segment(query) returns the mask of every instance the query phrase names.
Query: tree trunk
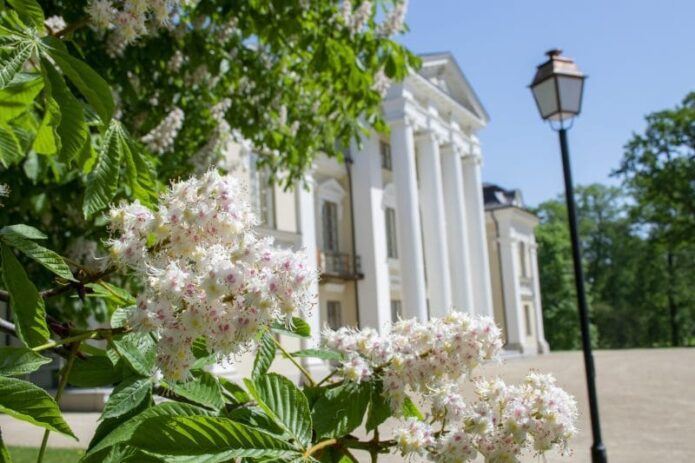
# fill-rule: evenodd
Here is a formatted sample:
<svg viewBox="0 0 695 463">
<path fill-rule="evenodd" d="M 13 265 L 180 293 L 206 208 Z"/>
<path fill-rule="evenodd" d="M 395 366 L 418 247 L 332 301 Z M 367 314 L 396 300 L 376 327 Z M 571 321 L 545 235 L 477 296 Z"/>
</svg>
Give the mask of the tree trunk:
<svg viewBox="0 0 695 463">
<path fill-rule="evenodd" d="M 671 342 L 672 346 L 680 346 L 680 338 L 678 318 L 678 308 L 675 299 L 675 282 L 676 274 L 674 266 L 674 257 L 673 253 L 670 249 L 667 254 L 668 272 L 668 301 L 670 317 L 671 333 Z"/>
</svg>

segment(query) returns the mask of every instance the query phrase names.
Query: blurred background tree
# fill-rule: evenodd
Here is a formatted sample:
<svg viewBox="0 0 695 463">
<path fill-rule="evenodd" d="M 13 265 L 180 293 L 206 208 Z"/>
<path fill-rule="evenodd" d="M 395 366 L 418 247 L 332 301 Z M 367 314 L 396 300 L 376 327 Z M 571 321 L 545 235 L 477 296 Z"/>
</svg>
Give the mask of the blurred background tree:
<svg viewBox="0 0 695 463">
<path fill-rule="evenodd" d="M 635 134 L 627 144 L 621 166 L 612 174 L 623 180 L 622 188 L 594 184 L 577 187 L 576 194 L 584 263 L 591 309 L 592 327 L 597 331 L 599 347 L 613 348 L 694 345 L 695 338 L 695 93 L 690 93 L 676 109 L 656 112 L 646 116 L 647 126 L 643 134 Z M 537 234 L 544 315 L 549 344 L 555 349 L 577 349 L 580 343 L 574 292 L 570 246 L 564 200 L 562 196 L 541 204 L 536 211 L 541 221 Z"/>
</svg>

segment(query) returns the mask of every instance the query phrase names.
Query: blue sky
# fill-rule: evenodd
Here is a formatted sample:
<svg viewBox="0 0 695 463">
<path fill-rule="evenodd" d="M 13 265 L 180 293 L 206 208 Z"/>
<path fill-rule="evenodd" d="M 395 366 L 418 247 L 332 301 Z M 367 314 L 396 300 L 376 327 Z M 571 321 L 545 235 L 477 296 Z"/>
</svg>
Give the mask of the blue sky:
<svg viewBox="0 0 695 463">
<path fill-rule="evenodd" d="M 452 51 L 491 117 L 491 122 L 480 134 L 484 156 L 483 179 L 506 187 L 522 189 L 526 204 L 533 206 L 564 191 L 557 135 L 539 117 L 527 86 L 532 79 L 536 66 L 545 60 L 544 51 L 557 47 L 576 60 L 579 66 L 589 77 L 585 87 L 583 111 L 569 135 L 575 183 L 605 182 L 618 183 L 608 175 L 619 165 L 625 143 L 633 132 L 644 129 L 644 115 L 652 111 L 675 106 L 688 91 L 695 90 L 695 0 L 419 0 L 411 0 L 407 20 L 411 31 L 400 39 L 415 52 Z"/>
</svg>

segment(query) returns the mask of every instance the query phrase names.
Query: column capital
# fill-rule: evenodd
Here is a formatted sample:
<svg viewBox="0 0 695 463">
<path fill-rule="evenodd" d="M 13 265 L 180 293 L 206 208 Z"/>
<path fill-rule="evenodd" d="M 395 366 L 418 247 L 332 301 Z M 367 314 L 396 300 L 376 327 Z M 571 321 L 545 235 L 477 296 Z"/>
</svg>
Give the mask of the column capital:
<svg viewBox="0 0 695 463">
<path fill-rule="evenodd" d="M 478 166 L 482 164 L 482 157 L 479 153 L 471 152 L 473 153 L 464 154 L 462 158 L 462 162 L 464 166 L 474 165 L 478 165 Z"/>
<path fill-rule="evenodd" d="M 435 144 L 440 145 L 447 143 L 447 138 L 434 129 L 428 127 L 420 130 L 415 134 L 414 138 L 416 142 L 430 141 Z"/>
<path fill-rule="evenodd" d="M 443 153 L 447 153 L 447 154 L 451 153 L 457 156 L 462 157 L 464 154 L 464 149 L 461 145 L 451 142 L 444 144 L 440 147 L 440 151 Z"/>
</svg>

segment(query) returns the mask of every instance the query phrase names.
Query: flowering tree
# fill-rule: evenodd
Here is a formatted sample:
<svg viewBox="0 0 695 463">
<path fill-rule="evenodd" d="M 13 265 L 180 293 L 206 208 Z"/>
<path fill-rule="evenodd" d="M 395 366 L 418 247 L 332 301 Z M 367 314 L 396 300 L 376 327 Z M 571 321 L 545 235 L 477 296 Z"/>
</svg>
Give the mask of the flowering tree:
<svg viewBox="0 0 695 463">
<path fill-rule="evenodd" d="M 313 309 L 317 276 L 303 254 L 279 249 L 253 233 L 255 222 L 240 181 L 217 168 L 232 140 L 252 142 L 271 171 L 283 170 L 287 184 L 297 180 L 316 152 L 338 155 L 336 142 L 346 144 L 369 126 L 384 129 L 378 103 L 390 78 L 402 78 L 416 59 L 388 37 L 403 28 L 404 4 L 299 0 L 263 1 L 92 0 L 88 2 L 5 0 L 0 16 L 0 158 L 4 224 L 0 231 L 3 288 L 0 300 L 9 305 L 14 321 L 0 319 L 0 330 L 18 339 L 20 346 L 0 348 L 0 411 L 46 429 L 38 459 L 41 463 L 50 431 L 74 436 L 56 405 L 67 386 L 114 386 L 83 462 L 182 462 L 357 461 L 353 452 L 366 451 L 375 462 L 381 453 L 395 451 L 443 462 L 469 461 L 481 455 L 489 462 L 514 461 L 523 451 L 540 454 L 556 447 L 564 451 L 574 430 L 575 402 L 547 376 L 532 373 L 521 386 L 507 386 L 499 381 L 471 380 L 474 367 L 497 356 L 502 345 L 495 323 L 454 312 L 442 320 L 397 322 L 383 337 L 372 330 L 325 331 L 323 347 L 289 353 L 274 335 L 311 336 L 302 316 Z M 108 328 L 78 330 L 62 298 L 91 309 L 90 301 L 103 301 L 110 310 Z M 232 361 L 247 351 L 256 352 L 252 376 L 239 385 L 209 372 L 212 364 Z M 56 397 L 19 378 L 56 359 L 64 357 Z M 104 237 L 110 255 L 97 261 L 62 257 L 48 248 L 70 241 L 84 258 L 86 243 Z M 296 365 L 303 378 L 303 387 L 268 371 L 278 352 Z M 332 361 L 338 366 L 324 379 L 314 379 L 299 361 L 307 356 Z M 394 436 L 380 437 L 379 429 L 388 417 L 403 419 Z M 373 438 L 363 441 L 351 435 L 363 422 Z M 466 402 L 461 391 L 470 384 L 477 398 Z M 0 438 L 0 461 L 10 460 Z"/>
</svg>

